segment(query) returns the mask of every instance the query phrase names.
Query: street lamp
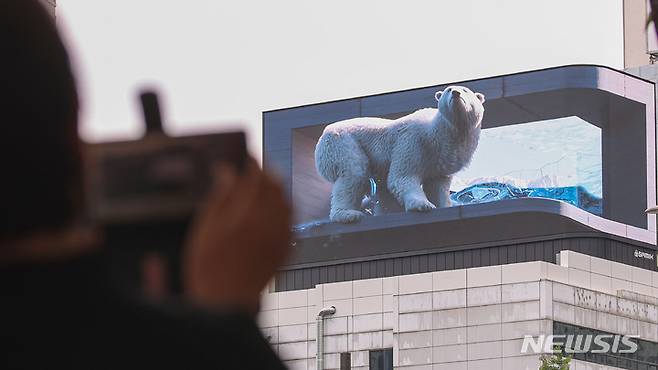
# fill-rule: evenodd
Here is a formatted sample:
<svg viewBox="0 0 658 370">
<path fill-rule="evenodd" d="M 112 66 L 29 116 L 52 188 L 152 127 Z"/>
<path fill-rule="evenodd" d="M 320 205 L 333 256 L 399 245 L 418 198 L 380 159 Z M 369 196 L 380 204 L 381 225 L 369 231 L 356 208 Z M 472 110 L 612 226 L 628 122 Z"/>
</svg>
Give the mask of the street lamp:
<svg viewBox="0 0 658 370">
<path fill-rule="evenodd" d="M 645 210 L 645 213 L 648 214 L 658 214 L 658 205 L 651 207 Z"/>
</svg>

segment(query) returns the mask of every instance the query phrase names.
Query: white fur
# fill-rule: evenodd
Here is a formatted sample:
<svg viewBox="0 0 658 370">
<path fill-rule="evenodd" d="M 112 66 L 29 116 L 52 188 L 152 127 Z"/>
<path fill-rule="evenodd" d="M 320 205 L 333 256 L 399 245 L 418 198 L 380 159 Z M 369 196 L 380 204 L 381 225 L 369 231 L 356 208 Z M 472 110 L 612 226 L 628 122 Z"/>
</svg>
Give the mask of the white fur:
<svg viewBox="0 0 658 370">
<path fill-rule="evenodd" d="M 386 179 L 387 188 L 407 211 L 426 211 L 438 207 L 450 206 L 449 191 L 452 175 L 468 165 L 477 146 L 484 109 L 484 96 L 461 86 L 452 86 L 435 94 L 438 109 L 425 108 L 395 120 L 369 117 L 356 118 L 337 122 L 326 127 L 316 146 L 315 153 L 316 169 L 324 178 L 333 183 L 330 217 L 332 221 L 347 223 L 359 221 L 364 215 L 360 208 L 362 198 L 369 190 L 369 178 Z"/>
</svg>

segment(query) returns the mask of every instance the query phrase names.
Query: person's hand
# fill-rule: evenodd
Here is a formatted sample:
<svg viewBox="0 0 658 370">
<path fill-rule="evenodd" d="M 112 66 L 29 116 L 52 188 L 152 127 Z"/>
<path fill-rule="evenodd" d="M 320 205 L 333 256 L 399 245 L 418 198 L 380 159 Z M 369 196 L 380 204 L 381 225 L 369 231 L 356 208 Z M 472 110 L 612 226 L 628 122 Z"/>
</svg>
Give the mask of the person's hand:
<svg viewBox="0 0 658 370">
<path fill-rule="evenodd" d="M 278 182 L 260 170 L 255 161 L 250 158 L 243 172 L 239 174 L 231 168 L 223 166 L 217 170 L 215 184 L 191 228 L 184 254 L 183 274 L 185 295 L 195 303 L 210 308 L 237 308 L 256 312 L 261 292 L 288 254 L 290 247 L 291 225 L 291 211 Z"/>
</svg>

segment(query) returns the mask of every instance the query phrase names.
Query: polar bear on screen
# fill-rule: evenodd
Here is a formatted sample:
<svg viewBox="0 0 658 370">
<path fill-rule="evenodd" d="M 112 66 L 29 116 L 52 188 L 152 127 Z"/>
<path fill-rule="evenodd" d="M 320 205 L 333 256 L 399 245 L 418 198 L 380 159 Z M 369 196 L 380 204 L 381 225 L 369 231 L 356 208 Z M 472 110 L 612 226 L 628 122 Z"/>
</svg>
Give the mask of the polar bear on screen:
<svg viewBox="0 0 658 370">
<path fill-rule="evenodd" d="M 370 117 L 354 118 L 330 124 L 324 130 L 315 148 L 315 162 L 318 173 L 333 184 L 331 199 L 330 219 L 335 222 L 348 223 L 359 221 L 364 215 L 361 209 L 361 201 L 370 188 L 370 178 L 385 179 L 388 190 L 407 211 L 428 211 L 436 207 L 450 207 L 449 191 L 452 175 L 468 165 L 478 144 L 484 111 L 484 95 L 462 86 L 451 86 L 435 94 L 438 109 L 425 108 L 395 120 Z"/>
</svg>

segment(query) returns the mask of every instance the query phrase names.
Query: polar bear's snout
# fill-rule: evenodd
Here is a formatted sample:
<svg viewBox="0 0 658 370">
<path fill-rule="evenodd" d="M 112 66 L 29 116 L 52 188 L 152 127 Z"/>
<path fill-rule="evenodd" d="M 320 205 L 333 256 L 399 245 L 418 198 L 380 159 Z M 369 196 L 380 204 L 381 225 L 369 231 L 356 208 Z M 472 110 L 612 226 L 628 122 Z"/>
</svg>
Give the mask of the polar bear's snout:
<svg viewBox="0 0 658 370">
<path fill-rule="evenodd" d="M 449 92 L 454 100 L 454 98 L 459 98 L 461 96 L 461 92 L 459 90 L 453 89 L 454 90 L 449 90 Z"/>
<path fill-rule="evenodd" d="M 460 127 L 472 127 L 479 128 L 484 110 L 483 104 L 484 102 L 484 94 L 474 92 L 468 88 L 463 86 L 448 86 L 445 90 L 437 92 L 435 96 L 438 103 L 438 110 L 452 122 L 456 124 Z M 470 126 L 469 123 L 475 124 Z"/>
</svg>

